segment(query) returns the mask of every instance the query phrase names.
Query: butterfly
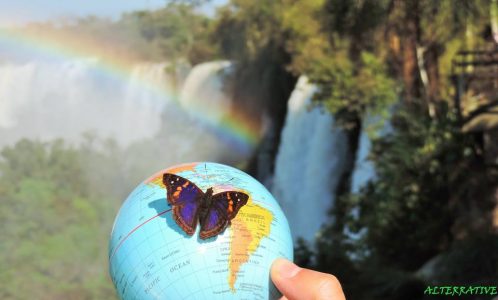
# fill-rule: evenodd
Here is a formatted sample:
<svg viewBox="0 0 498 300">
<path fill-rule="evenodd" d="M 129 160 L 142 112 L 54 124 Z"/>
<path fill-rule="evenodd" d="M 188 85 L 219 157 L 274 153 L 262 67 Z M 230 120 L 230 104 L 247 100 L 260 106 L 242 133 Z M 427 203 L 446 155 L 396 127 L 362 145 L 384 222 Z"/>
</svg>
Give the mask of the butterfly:
<svg viewBox="0 0 498 300">
<path fill-rule="evenodd" d="M 200 235 L 200 239 L 206 239 L 217 235 L 225 230 L 230 225 L 230 221 L 236 216 L 240 208 L 247 203 L 249 196 L 243 192 L 235 191 L 225 191 L 213 195 L 213 188 L 211 187 L 204 192 L 192 182 L 187 179 L 177 175 L 169 173 L 163 173 L 163 182 L 167 190 L 167 200 L 169 204 L 173 206 L 173 218 L 186 234 L 191 236 L 194 234 L 198 220 L 201 226 Z"/>
</svg>

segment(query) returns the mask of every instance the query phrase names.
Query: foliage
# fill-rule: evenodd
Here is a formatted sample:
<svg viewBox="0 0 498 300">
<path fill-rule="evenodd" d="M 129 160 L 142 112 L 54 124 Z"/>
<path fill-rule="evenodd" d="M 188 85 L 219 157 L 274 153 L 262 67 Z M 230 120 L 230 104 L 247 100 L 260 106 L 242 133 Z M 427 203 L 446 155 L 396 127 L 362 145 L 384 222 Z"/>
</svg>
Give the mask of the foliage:
<svg viewBox="0 0 498 300">
<path fill-rule="evenodd" d="M 104 58 L 141 61 L 159 61 L 180 62 L 187 61 L 193 64 L 212 59 L 216 56 L 215 48 L 210 40 L 210 36 L 212 20 L 196 11 L 196 5 L 189 3 L 169 3 L 162 8 L 151 11 L 147 10 L 130 12 L 123 15 L 117 21 L 91 16 L 79 19 L 65 19 L 55 22 L 29 24 L 24 30 L 34 35 L 42 36 L 53 44 L 63 43 L 59 47 L 74 49 L 90 56 L 97 55 L 104 55 Z"/>
<path fill-rule="evenodd" d="M 209 44 L 209 40 L 207 35 L 210 25 L 210 19 L 195 12 L 193 6 L 184 4 L 169 4 L 165 7 L 155 11 L 142 11 L 125 14 L 118 23 L 117 26 L 126 31 L 126 36 L 129 36 L 129 32 L 136 31 L 141 39 L 141 44 L 138 48 L 136 45 L 127 45 L 132 49 L 142 51 L 146 51 L 147 56 L 153 59 L 187 59 L 194 64 L 208 60 L 214 56 L 213 50 Z"/>
<path fill-rule="evenodd" d="M 312 72 L 310 76 L 312 81 L 317 83 L 320 88 L 319 93 L 316 94 L 316 100 L 324 104 L 338 119 L 343 128 L 347 129 L 355 126 L 354 120 L 359 117 L 362 119 L 369 115 L 383 115 L 389 105 L 393 104 L 397 97 L 397 92 L 395 88 L 395 81 L 387 75 L 382 62 L 371 53 L 367 52 L 362 52 L 358 61 L 354 64 L 346 57 L 342 56 L 340 52 L 333 57 L 329 59 L 329 64 L 324 65 L 328 67 L 317 66 Z"/>
<path fill-rule="evenodd" d="M 339 201 L 346 203 L 348 216 L 344 218 L 344 226 L 337 230 L 337 224 L 328 226 L 317 241 L 316 267 L 348 276 L 360 272 L 364 275 L 345 282 L 345 289 L 356 299 L 395 299 L 404 298 L 415 290 L 418 297 L 422 297 L 420 287 L 434 280 L 440 283 L 476 284 L 494 278 L 498 269 L 492 266 L 483 267 L 493 261 L 496 248 L 492 241 L 498 237 L 492 233 L 492 221 L 486 212 L 492 210 L 495 204 L 492 193 L 498 182 L 497 171 L 487 170 L 483 162 L 482 151 L 475 137 L 461 132 L 453 113 L 446 108 L 439 108 L 446 113 L 435 119 L 430 118 L 422 107 L 400 106 L 392 117 L 392 132 L 375 140 L 370 157 L 375 166 L 376 179 L 368 184 L 359 194 L 344 195 Z M 439 262 L 428 277 L 421 278 L 414 275 L 436 256 Z M 340 271 L 337 266 L 344 266 L 344 261 L 352 262 Z M 368 294 L 358 294 L 357 290 L 368 291 Z M 337 257 L 341 252 L 347 259 Z M 334 249 L 335 254 L 330 253 L 330 249 Z"/>
<path fill-rule="evenodd" d="M 13 146 L 4 148 L 1 152 L 0 175 L 1 206 L 0 215 L 3 224 L 0 236 L 0 278 L 5 284 L 1 285 L 0 294 L 1 299 L 31 299 L 36 291 L 38 299 L 112 299 L 115 293 L 107 273 L 107 240 L 114 212 L 119 200 L 105 188 L 98 188 L 88 180 L 83 152 L 66 145 L 60 140 L 49 143 L 22 140 Z M 94 172 L 91 176 L 100 176 Z"/>
<path fill-rule="evenodd" d="M 433 120 L 424 114 L 413 109 L 401 109 L 393 118 L 394 133 L 388 135 L 374 143 L 371 159 L 375 165 L 378 181 L 370 184 L 359 199 L 360 211 L 359 222 L 368 229 L 367 242 L 381 261 L 408 270 L 416 268 L 440 251 L 447 249 L 452 240 L 452 229 L 455 218 L 450 204 L 463 193 L 461 184 L 466 181 L 471 171 L 475 177 L 485 177 L 480 162 L 480 156 L 473 146 L 475 142 L 472 137 L 461 133 L 453 115 L 449 112 L 443 117 Z M 402 243 L 392 242 L 403 236 Z M 466 197 L 458 201 L 466 201 Z M 417 227 L 416 231 L 410 230 Z"/>
<path fill-rule="evenodd" d="M 289 1 L 289 6 L 283 9 L 283 27 L 290 32 L 287 46 L 292 56 L 291 70 L 298 74 L 305 74 L 320 88 L 314 99 L 324 104 L 335 116 L 343 127 L 348 128 L 361 125 L 356 124 L 358 118 L 363 118 L 368 113 L 380 114 L 390 104 L 396 100 L 396 94 L 395 81 L 389 77 L 382 60 L 382 49 L 375 47 L 376 37 L 374 31 L 379 25 L 385 12 L 386 4 L 382 1 L 369 1 L 355 2 L 339 0 L 335 1 Z"/>
</svg>

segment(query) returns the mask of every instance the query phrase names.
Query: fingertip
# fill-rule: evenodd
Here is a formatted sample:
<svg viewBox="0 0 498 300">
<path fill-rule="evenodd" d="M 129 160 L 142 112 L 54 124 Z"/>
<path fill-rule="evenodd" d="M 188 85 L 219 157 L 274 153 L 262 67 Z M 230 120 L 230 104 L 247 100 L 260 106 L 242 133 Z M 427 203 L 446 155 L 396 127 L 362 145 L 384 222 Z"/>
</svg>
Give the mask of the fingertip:
<svg viewBox="0 0 498 300">
<path fill-rule="evenodd" d="M 320 279 L 316 291 L 318 299 L 334 299 L 341 300 L 345 299 L 345 297 L 340 282 L 335 275 L 321 273 L 326 275 Z"/>
<path fill-rule="evenodd" d="M 291 278 L 295 276 L 299 271 L 301 268 L 296 265 L 292 262 L 286 259 L 282 258 L 278 258 L 272 263 L 271 270 L 271 274 L 272 278 L 278 277 L 287 278 Z"/>
<path fill-rule="evenodd" d="M 280 292 L 284 294 L 283 299 L 331 299 L 344 300 L 345 298 L 340 282 L 335 276 L 327 273 L 323 273 L 299 267 L 290 261 L 280 258 L 272 263 L 270 274 L 273 282 Z"/>
</svg>

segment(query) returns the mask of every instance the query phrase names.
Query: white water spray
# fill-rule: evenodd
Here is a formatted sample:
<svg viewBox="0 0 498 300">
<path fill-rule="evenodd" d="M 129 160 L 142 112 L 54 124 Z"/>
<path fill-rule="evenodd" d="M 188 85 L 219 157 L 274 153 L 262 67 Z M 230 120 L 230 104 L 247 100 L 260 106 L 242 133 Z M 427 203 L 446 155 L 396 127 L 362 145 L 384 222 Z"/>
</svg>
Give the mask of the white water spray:
<svg viewBox="0 0 498 300">
<path fill-rule="evenodd" d="M 348 149 L 345 133 L 334 127 L 334 121 L 332 116 L 319 107 L 314 107 L 310 109 L 311 99 L 317 88 L 308 82 L 306 76 L 301 76 L 288 102 L 288 111 L 277 156 L 272 190 L 287 216 L 294 239 L 301 237 L 309 241 L 313 240 L 320 228 L 328 219 L 328 212 L 333 206 L 335 192 L 344 168 L 344 164 Z"/>
<path fill-rule="evenodd" d="M 0 65 L 0 133 L 2 137 L 1 146 L 11 143 L 21 138 L 48 140 L 55 138 L 63 138 L 76 143 L 83 132 L 94 131 L 100 136 L 113 138 L 123 145 L 127 145 L 139 139 L 152 137 L 159 130 L 161 123 L 161 115 L 170 99 L 147 86 L 165 87 L 171 80 L 163 70 L 165 64 L 137 65 L 128 80 L 108 75 L 99 69 L 96 60 L 87 59 L 61 62 L 34 62 Z"/>
<path fill-rule="evenodd" d="M 180 103 L 188 110 L 193 110 L 201 112 L 206 115 L 210 116 L 212 120 L 219 120 L 229 112 L 231 100 L 226 94 L 223 89 L 223 77 L 229 73 L 232 65 L 230 61 L 213 61 L 204 63 L 198 65 L 191 71 L 186 79 L 180 95 Z"/>
<path fill-rule="evenodd" d="M 12 144 L 22 138 L 36 139 L 44 141 L 61 138 L 76 144 L 82 141 L 82 133 L 91 132 L 98 138 L 113 138 L 124 148 L 130 148 L 126 164 L 146 166 L 144 172 L 154 172 L 158 168 L 182 162 L 205 160 L 227 162 L 236 162 L 245 158 L 249 151 L 242 153 L 217 135 L 217 120 L 229 109 L 231 100 L 223 93 L 223 69 L 231 65 L 227 62 L 217 62 L 202 64 L 193 68 L 187 78 L 174 78 L 166 72 L 168 65 L 164 63 L 144 64 L 136 65 L 128 77 L 103 71 L 96 59 L 80 59 L 67 61 L 39 61 L 8 63 L 0 64 L 0 147 Z M 184 81 L 179 104 L 175 96 L 179 92 L 173 87 Z M 209 130 L 202 118 L 210 119 Z M 202 113 L 192 114 L 189 109 Z M 214 113 L 214 117 L 206 114 L 210 112 Z M 209 107 L 209 111 L 202 107 Z"/>
</svg>

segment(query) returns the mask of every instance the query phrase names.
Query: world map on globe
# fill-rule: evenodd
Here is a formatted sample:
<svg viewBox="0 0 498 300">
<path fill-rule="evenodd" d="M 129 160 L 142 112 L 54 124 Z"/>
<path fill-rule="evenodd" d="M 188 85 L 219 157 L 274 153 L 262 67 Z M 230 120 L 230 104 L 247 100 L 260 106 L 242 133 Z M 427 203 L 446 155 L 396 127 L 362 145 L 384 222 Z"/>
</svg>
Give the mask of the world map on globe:
<svg viewBox="0 0 498 300">
<path fill-rule="evenodd" d="M 109 243 L 109 265 L 110 273 L 118 295 L 122 299 L 278 299 L 280 294 L 271 281 L 269 273 L 272 262 L 279 257 L 293 260 L 293 245 L 288 223 L 276 200 L 262 184 L 247 174 L 237 169 L 217 163 L 202 162 L 185 164 L 169 168 L 155 174 L 135 188 L 122 205 L 114 222 Z M 199 225 L 193 236 L 189 236 L 176 224 L 166 198 L 166 188 L 163 183 L 163 173 L 172 173 L 186 178 L 204 191 L 212 186 L 215 194 L 224 191 L 240 191 L 249 195 L 249 200 L 239 211 L 225 231 L 215 237 L 205 240 L 198 237 Z"/>
</svg>

